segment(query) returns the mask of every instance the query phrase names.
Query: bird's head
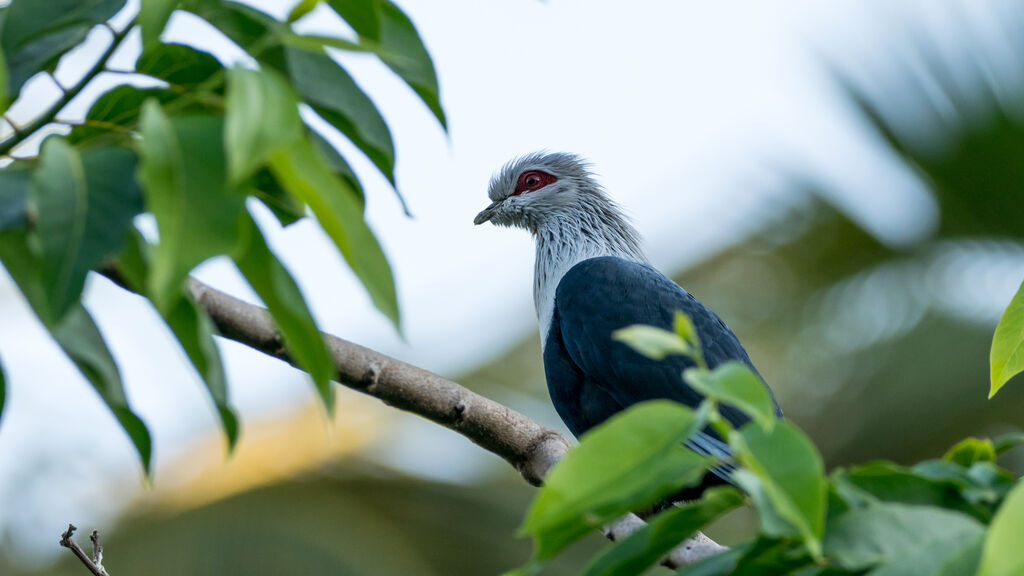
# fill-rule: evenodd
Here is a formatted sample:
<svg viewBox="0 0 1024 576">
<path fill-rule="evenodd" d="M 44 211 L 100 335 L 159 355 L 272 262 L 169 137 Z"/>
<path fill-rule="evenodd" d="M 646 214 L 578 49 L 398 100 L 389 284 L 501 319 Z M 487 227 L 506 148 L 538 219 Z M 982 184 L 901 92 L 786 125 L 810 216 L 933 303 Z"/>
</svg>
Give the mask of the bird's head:
<svg viewBox="0 0 1024 576">
<path fill-rule="evenodd" d="M 574 154 L 537 152 L 515 159 L 506 164 L 491 180 L 488 195 L 493 202 L 476 216 L 474 223 L 478 225 L 489 221 L 496 225 L 521 227 L 534 232 L 546 221 L 553 218 L 560 218 L 585 209 L 587 202 L 606 198 L 602 189 L 594 180 L 585 161 Z"/>
</svg>

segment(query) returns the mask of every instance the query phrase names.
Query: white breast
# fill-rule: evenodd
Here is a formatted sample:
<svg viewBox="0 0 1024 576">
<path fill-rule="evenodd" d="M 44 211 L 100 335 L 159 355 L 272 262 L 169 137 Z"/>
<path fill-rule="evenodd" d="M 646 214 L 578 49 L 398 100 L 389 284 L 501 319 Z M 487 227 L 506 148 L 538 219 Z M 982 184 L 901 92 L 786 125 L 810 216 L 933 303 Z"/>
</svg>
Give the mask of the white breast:
<svg viewBox="0 0 1024 576">
<path fill-rule="evenodd" d="M 553 223 L 540 227 L 536 233 L 536 251 L 534 289 L 534 299 L 542 349 L 545 347 L 553 316 L 556 290 L 560 281 L 571 268 L 582 261 L 599 256 L 614 256 L 637 262 L 647 262 L 634 241 L 628 245 L 597 235 L 581 235 L 577 232 L 578 226 L 568 229 Z"/>
</svg>

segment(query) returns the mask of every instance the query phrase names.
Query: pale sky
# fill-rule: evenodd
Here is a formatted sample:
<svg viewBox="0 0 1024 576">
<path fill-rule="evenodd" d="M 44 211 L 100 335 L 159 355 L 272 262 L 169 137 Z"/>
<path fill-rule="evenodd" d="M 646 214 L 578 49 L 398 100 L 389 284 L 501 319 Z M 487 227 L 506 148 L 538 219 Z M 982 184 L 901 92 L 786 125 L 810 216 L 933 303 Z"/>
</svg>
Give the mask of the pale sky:
<svg viewBox="0 0 1024 576">
<path fill-rule="evenodd" d="M 780 186 L 778 166 L 791 166 L 830 185 L 838 205 L 888 242 L 901 243 L 919 236 L 934 224 L 934 206 L 913 175 L 884 153 L 839 96 L 823 64 L 823 54 L 861 73 L 885 55 L 884 39 L 914 28 L 933 30 L 952 54 L 986 38 L 985 7 L 1007 2 L 949 2 L 949 11 L 927 1 L 739 2 L 697 2 L 534 0 L 399 1 L 417 26 L 435 62 L 450 128 L 447 137 L 414 94 L 385 68 L 366 56 L 340 57 L 389 121 L 397 151 L 397 180 L 415 218 L 406 218 L 383 178 L 345 141 L 340 145 L 367 188 L 368 218 L 387 252 L 397 280 L 405 331 L 405 343 L 372 305 L 321 231 L 310 221 L 280 231 L 264 218 L 273 245 L 299 280 L 323 329 L 443 374 L 454 375 L 495 356 L 536 329 L 531 293 L 533 248 L 525 231 L 472 226 L 473 215 L 487 204 L 486 186 L 491 173 L 513 156 L 539 149 L 572 151 L 588 157 L 608 190 L 633 215 L 654 263 L 671 273 L 733 238 L 736 230 L 772 207 L 771 190 Z M 4 274 L 0 274 L 0 352 L 9 377 L 9 398 L 0 433 L 0 539 L 24 551 L 27 559 L 51 557 L 58 528 L 72 518 L 82 525 L 102 524 L 118 506 L 97 496 L 114 483 L 137 491 L 139 471 L 135 454 L 96 395 L 61 356 Z M 157 470 L 190 440 L 210 432 L 217 425 L 197 378 L 144 302 L 94 277 L 85 298 L 120 363 L 130 399 L 154 435 Z M 234 400 L 244 420 L 309 401 L 312 388 L 301 375 L 281 363 L 233 344 L 222 345 Z M 164 38 L 212 49 L 227 63 L 245 60 L 190 17 L 176 17 Z M 252 299 L 228 263 L 215 262 L 202 266 L 200 278 Z M 10 113 L 22 122 L 55 93 L 46 79 L 36 79 L 29 99 Z M 320 8 L 303 21 L 310 30 L 340 33 L 345 25 Z M 286 14 L 293 1 L 253 1 L 276 14 Z M 91 52 L 83 49 L 80 59 L 57 72 L 72 77 Z M 119 59 L 127 67 L 139 50 L 137 36 Z M 88 102 L 80 102 L 65 118 L 84 115 Z"/>
</svg>

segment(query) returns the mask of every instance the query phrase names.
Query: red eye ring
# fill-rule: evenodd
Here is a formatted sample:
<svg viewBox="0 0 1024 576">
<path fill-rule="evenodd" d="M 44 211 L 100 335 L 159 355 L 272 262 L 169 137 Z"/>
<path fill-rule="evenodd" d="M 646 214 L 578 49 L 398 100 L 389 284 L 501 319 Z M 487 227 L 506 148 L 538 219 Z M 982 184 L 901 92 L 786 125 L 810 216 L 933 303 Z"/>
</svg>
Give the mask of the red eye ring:
<svg viewBox="0 0 1024 576">
<path fill-rule="evenodd" d="M 539 170 L 530 170 L 521 174 L 518 179 L 513 195 L 519 195 L 526 192 L 532 192 L 540 189 L 556 181 L 556 178 L 550 174 Z"/>
</svg>

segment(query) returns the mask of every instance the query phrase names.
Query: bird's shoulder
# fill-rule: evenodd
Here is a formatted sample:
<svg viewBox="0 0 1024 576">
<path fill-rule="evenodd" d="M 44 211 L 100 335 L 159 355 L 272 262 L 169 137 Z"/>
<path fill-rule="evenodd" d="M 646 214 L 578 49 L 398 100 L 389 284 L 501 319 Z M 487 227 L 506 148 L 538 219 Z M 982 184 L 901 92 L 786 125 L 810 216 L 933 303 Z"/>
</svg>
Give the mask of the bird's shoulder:
<svg viewBox="0 0 1024 576">
<path fill-rule="evenodd" d="M 689 316 L 701 340 L 705 358 L 712 368 L 726 361 L 735 360 L 754 367 L 736 336 L 717 315 L 688 292 L 652 266 L 615 257 L 603 256 L 582 261 L 568 271 L 557 286 L 555 298 L 555 311 L 562 336 L 578 342 L 589 342 L 594 349 L 606 355 L 611 352 L 629 355 L 619 347 L 611 344 L 611 335 L 615 330 L 634 324 L 643 324 L 672 330 L 675 313 L 679 311 Z M 667 362 L 686 362 L 682 357 Z"/>
<path fill-rule="evenodd" d="M 567 271 L 558 284 L 555 294 L 556 309 L 566 311 L 575 310 L 595 312 L 601 317 L 629 316 L 632 321 L 647 321 L 661 325 L 660 319 L 670 319 L 676 310 L 681 310 L 690 314 L 703 311 L 697 308 L 704 308 L 694 297 L 670 279 L 650 265 L 612 256 L 602 256 L 581 261 Z"/>
<path fill-rule="evenodd" d="M 556 294 L 569 292 L 574 293 L 579 289 L 599 290 L 627 284 L 639 283 L 648 288 L 662 285 L 666 281 L 679 290 L 674 283 L 650 265 L 614 256 L 599 256 L 580 261 L 570 268 L 560 280 Z"/>
</svg>

